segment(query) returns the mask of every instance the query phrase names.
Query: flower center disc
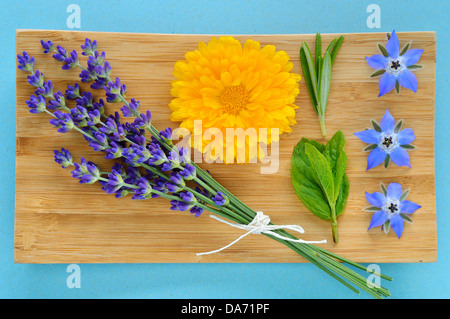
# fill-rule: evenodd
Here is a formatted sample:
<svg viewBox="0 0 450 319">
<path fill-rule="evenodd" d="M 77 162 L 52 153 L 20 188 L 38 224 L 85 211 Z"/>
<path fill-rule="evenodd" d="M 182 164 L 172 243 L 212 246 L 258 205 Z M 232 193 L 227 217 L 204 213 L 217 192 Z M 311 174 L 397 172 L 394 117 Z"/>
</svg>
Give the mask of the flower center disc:
<svg viewBox="0 0 450 319">
<path fill-rule="evenodd" d="M 230 86 L 226 87 L 223 92 L 221 97 L 221 101 L 223 105 L 226 112 L 234 114 L 238 114 L 248 103 L 249 97 L 249 93 L 242 84 L 238 84 L 240 85 Z"/>
</svg>

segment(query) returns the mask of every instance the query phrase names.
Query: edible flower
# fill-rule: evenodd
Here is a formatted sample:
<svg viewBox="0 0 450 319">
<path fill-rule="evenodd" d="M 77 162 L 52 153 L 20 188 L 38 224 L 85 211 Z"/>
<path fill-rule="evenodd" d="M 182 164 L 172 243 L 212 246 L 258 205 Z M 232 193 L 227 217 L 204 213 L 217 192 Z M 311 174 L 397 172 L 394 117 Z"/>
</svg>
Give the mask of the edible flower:
<svg viewBox="0 0 450 319">
<path fill-rule="evenodd" d="M 386 233 L 388 233 L 391 227 L 400 240 L 404 227 L 404 221 L 412 222 L 408 215 L 412 214 L 422 206 L 405 199 L 409 195 L 409 190 L 403 191 L 402 186 L 397 183 L 390 183 L 387 188 L 382 184 L 381 185 L 382 192 L 366 193 L 366 200 L 373 206 L 365 210 L 368 211 L 375 211 L 372 217 L 368 230 L 369 230 L 375 227 L 382 226 L 382 230 Z"/>
<path fill-rule="evenodd" d="M 412 129 L 409 128 L 401 130 L 404 121 L 399 121 L 396 126 L 394 119 L 387 109 L 379 125 L 375 120 L 372 120 L 373 129 L 366 129 L 366 130 L 354 133 L 361 141 L 371 144 L 363 150 L 366 151 L 371 151 L 367 159 L 367 170 L 377 166 L 384 162 L 385 168 L 387 168 L 391 159 L 397 166 L 406 166 L 411 167 L 409 157 L 407 150 L 411 150 L 415 148 L 411 143 L 415 140 L 415 135 Z"/>
<path fill-rule="evenodd" d="M 379 80 L 379 97 L 391 91 L 395 87 L 398 94 L 400 93 L 400 85 L 415 92 L 417 91 L 417 78 L 412 72 L 412 71 L 423 67 L 416 64 L 419 60 L 424 50 L 422 49 L 412 49 L 408 51 L 408 50 L 412 42 L 409 42 L 400 50 L 399 40 L 395 31 L 395 29 L 390 35 L 385 48 L 381 43 L 377 44 L 381 54 L 376 54 L 370 57 L 366 57 L 366 60 L 370 67 L 376 70 L 371 76 L 372 77 L 381 76 Z"/>
</svg>

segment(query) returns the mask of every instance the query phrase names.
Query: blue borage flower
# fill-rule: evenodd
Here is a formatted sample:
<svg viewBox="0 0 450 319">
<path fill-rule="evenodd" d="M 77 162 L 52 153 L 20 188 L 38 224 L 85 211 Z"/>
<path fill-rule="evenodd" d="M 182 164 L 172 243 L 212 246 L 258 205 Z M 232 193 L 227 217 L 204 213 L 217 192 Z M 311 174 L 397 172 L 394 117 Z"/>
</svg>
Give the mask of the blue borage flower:
<svg viewBox="0 0 450 319">
<path fill-rule="evenodd" d="M 53 117 L 52 122 L 63 133 L 72 126 L 73 131 L 81 133 L 94 149 L 105 153 L 106 158 L 120 158 L 125 165 L 115 164 L 110 171 L 100 171 L 96 165 L 82 158 L 80 163 L 72 163 L 71 155 L 67 150 L 55 151 L 55 161 L 64 166 L 74 166 L 73 176 L 83 183 L 100 182 L 103 190 L 119 198 L 132 194 L 133 199 L 145 199 L 159 197 L 170 200 L 172 210 L 189 211 L 197 217 L 205 210 L 242 224 L 250 223 L 255 212 L 239 200 L 213 179 L 209 172 L 197 167 L 191 160 L 188 150 L 184 148 L 177 149 L 172 143 L 172 132 L 170 128 L 159 132 L 150 122 L 151 112 L 138 113 L 139 104 L 135 99 L 128 103 L 125 97 L 126 87 L 117 78 L 114 82 L 110 77 L 111 68 L 105 59 L 105 54 L 96 52 L 97 42 L 88 40 L 81 49 L 88 57 L 87 69 L 75 61 L 75 55 L 70 56 L 73 61 L 66 60 L 69 56 L 66 50 L 59 46 L 55 47 L 50 41 L 41 41 L 45 53 L 54 53 L 58 61 L 81 69 L 80 77 L 83 82 L 90 83 L 91 89 L 104 89 L 108 102 L 123 102 L 125 112 L 136 113 L 136 119 L 130 123 L 122 123 L 118 112 L 107 116 L 104 112 L 104 104 L 102 100 L 94 102 L 89 92 L 81 92 L 78 83 L 68 87 L 64 96 L 58 91 L 50 96 L 49 89 L 44 87 L 44 78 L 42 74 L 34 71 L 34 59 L 25 53 L 19 59 L 19 68 L 30 73 L 30 84 L 36 87 L 37 96 L 29 101 L 31 112 L 43 112 Z M 323 254 L 325 251 L 313 245 L 298 244 L 294 250 L 301 255 L 316 263 L 329 274 L 336 276 L 337 272 L 326 266 L 330 263 L 349 262 L 340 256 Z M 359 276 L 359 280 L 355 285 L 376 297 L 389 296 L 389 292 L 384 288 L 372 289 L 361 283 L 366 279 L 344 266 L 338 266 L 339 274 L 345 279 L 350 280 Z M 171 171 L 162 171 L 162 165 L 173 167 Z M 77 110 L 72 112 L 66 104 L 76 103 L 72 108 Z M 321 254 L 320 260 L 316 258 L 316 254 Z M 352 263 L 362 269 L 366 267 Z M 151 138 L 144 135 L 150 132 Z M 95 110 L 100 112 L 100 123 L 98 114 Z M 149 159 L 147 151 L 151 154 Z M 385 279 L 391 279 L 383 275 Z"/>
<path fill-rule="evenodd" d="M 375 227 L 382 226 L 382 230 L 387 234 L 391 227 L 400 240 L 404 227 L 404 221 L 413 223 L 408 215 L 412 214 L 421 207 L 421 206 L 406 199 L 410 191 L 409 189 L 404 192 L 401 185 L 397 183 L 390 183 L 387 188 L 382 183 L 381 186 L 382 192 L 366 193 L 366 200 L 373 206 L 366 209 L 366 211 L 375 212 L 372 217 L 368 230 L 369 230 Z"/>
<path fill-rule="evenodd" d="M 408 50 L 412 42 L 409 42 L 400 50 L 399 40 L 395 31 L 395 29 L 390 35 L 385 48 L 380 42 L 378 46 L 381 53 L 365 58 L 369 65 L 369 66 L 376 70 L 371 76 L 372 77 L 381 76 L 379 80 L 379 97 L 391 91 L 395 87 L 397 93 L 400 94 L 400 85 L 415 92 L 417 91 L 417 81 L 416 76 L 410 71 L 412 71 L 423 67 L 417 64 L 424 50 L 420 49 L 412 49 L 408 51 Z"/>
<path fill-rule="evenodd" d="M 415 149 L 415 146 L 409 144 L 415 140 L 415 135 L 412 129 L 409 128 L 401 130 L 404 121 L 399 121 L 396 126 L 394 119 L 387 109 L 379 125 L 376 121 L 372 120 L 373 129 L 367 129 L 363 131 L 354 133 L 360 140 L 370 145 L 363 150 L 366 151 L 371 151 L 367 159 L 367 170 L 377 166 L 384 162 L 385 169 L 387 168 L 391 160 L 398 166 L 406 166 L 411 167 L 407 150 Z"/>
</svg>

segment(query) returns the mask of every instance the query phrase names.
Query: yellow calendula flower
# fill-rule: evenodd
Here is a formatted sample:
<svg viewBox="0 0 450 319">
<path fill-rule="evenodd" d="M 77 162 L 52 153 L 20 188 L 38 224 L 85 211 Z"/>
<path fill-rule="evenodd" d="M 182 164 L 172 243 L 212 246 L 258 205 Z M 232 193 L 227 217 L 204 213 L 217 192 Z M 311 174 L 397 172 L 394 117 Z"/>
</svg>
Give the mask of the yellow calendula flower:
<svg viewBox="0 0 450 319">
<path fill-rule="evenodd" d="M 175 97 L 169 104 L 172 111 L 171 120 L 181 122 L 180 127 L 188 129 L 194 138 L 194 127 L 201 127 L 203 140 L 199 143 L 193 143 L 194 147 L 201 152 L 209 159 L 219 159 L 225 162 L 232 162 L 236 158 L 238 162 L 247 162 L 254 157 L 262 158 L 264 156 L 259 143 L 269 144 L 273 141 L 277 141 L 278 136 L 271 133 L 271 129 L 278 129 L 279 133 L 291 132 L 291 125 L 296 124 L 295 115 L 295 99 L 299 92 L 300 75 L 291 72 L 293 65 L 285 51 L 277 51 L 274 45 L 267 45 L 261 48 L 260 42 L 248 39 L 242 47 L 240 42 L 232 37 L 213 38 L 208 44 L 200 41 L 198 50 L 186 53 L 185 60 L 176 62 L 174 72 L 176 80 L 172 81 L 171 94 Z M 231 143 L 226 141 L 227 129 L 249 133 L 242 139 L 232 138 Z M 257 155 L 249 149 L 256 146 L 258 150 Z M 267 129 L 267 134 L 260 134 L 261 129 Z M 239 155 L 241 149 L 245 149 L 245 155 Z M 256 138 L 253 137 L 252 132 L 256 132 Z M 209 129 L 209 134 L 204 133 Z"/>
</svg>

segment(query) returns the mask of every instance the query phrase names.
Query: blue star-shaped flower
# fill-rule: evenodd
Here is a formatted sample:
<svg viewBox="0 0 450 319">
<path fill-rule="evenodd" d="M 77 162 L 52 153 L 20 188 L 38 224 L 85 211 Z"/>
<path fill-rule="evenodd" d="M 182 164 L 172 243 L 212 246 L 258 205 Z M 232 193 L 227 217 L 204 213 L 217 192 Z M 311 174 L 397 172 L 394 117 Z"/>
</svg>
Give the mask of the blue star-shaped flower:
<svg viewBox="0 0 450 319">
<path fill-rule="evenodd" d="M 401 184 L 395 183 L 390 183 L 386 190 L 382 184 L 382 193 L 378 192 L 370 193 L 365 192 L 367 201 L 373 206 L 368 209 L 370 211 L 376 211 L 372 217 L 368 230 L 375 227 L 382 226 L 384 231 L 388 232 L 391 227 L 399 239 L 401 237 L 404 227 L 404 220 L 412 222 L 408 216 L 413 213 L 422 206 L 405 199 L 409 193 L 409 190 L 403 192 Z"/>
<path fill-rule="evenodd" d="M 396 126 L 394 119 L 387 108 L 387 110 L 379 125 L 374 119 L 372 122 L 374 129 L 367 129 L 363 131 L 354 133 L 362 142 L 372 144 L 365 148 L 365 151 L 371 151 L 367 159 L 367 170 L 377 166 L 384 162 L 386 169 L 388 166 L 391 159 L 397 166 L 406 166 L 411 167 L 409 159 L 409 155 L 407 151 L 416 148 L 409 144 L 415 140 L 415 136 L 413 130 L 408 128 L 401 130 L 402 124 L 404 122 L 400 121 Z"/>
<path fill-rule="evenodd" d="M 398 94 L 400 91 L 400 85 L 415 92 L 417 91 L 417 81 L 416 76 L 410 71 L 423 67 L 416 64 L 419 60 L 424 50 L 420 49 L 412 49 L 408 51 L 411 42 L 407 43 L 404 48 L 400 51 L 399 40 L 394 29 L 391 34 L 385 48 L 380 44 L 378 45 L 382 54 L 377 54 L 366 58 L 368 65 L 377 71 L 370 76 L 372 77 L 381 75 L 379 82 L 379 97 L 391 91 L 395 87 Z"/>
</svg>

